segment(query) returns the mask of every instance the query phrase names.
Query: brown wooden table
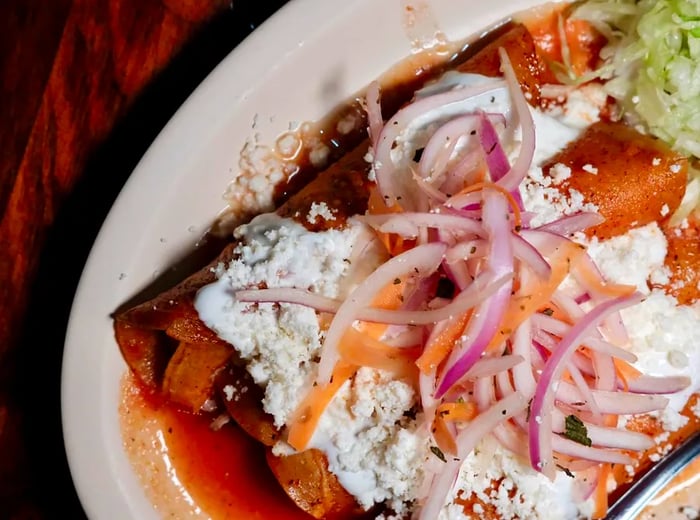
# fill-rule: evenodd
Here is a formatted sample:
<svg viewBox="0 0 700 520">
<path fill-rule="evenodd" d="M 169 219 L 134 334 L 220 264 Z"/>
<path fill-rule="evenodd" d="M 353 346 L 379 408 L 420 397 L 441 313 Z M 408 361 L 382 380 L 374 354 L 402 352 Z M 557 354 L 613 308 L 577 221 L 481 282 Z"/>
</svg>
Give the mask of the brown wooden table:
<svg viewBox="0 0 700 520">
<path fill-rule="evenodd" d="M 71 482 L 63 448 L 60 421 L 60 373 L 64 334 L 73 295 L 84 263 L 101 224 L 125 180 L 161 128 L 210 70 L 255 27 L 287 0 L 282 0 L 5 0 L 0 3 L 0 319 L 0 518 L 84 518 Z"/>
</svg>

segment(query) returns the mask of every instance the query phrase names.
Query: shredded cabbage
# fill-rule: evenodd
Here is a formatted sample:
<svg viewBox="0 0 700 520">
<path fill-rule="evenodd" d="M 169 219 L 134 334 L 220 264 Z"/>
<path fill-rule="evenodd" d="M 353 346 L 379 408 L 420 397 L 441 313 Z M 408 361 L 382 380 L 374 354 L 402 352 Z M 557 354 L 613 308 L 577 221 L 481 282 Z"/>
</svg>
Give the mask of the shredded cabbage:
<svg viewBox="0 0 700 520">
<path fill-rule="evenodd" d="M 587 0 L 576 8 L 572 16 L 589 21 L 608 39 L 608 45 L 600 52 L 605 64 L 597 72 L 604 81 L 607 92 L 617 100 L 627 119 L 634 124 L 641 124 L 652 134 L 664 140 L 679 152 L 700 158 L 700 0 Z"/>
</svg>

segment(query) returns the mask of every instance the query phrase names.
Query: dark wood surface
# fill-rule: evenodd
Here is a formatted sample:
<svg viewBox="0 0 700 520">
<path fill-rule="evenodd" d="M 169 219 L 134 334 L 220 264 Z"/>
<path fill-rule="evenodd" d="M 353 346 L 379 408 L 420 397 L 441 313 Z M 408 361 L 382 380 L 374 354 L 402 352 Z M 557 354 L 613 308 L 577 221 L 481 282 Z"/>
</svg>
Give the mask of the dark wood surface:
<svg viewBox="0 0 700 520">
<path fill-rule="evenodd" d="M 211 69 L 253 29 L 287 0 L 3 0 L 0 4 L 0 486 L 0 518 L 81 518 L 85 517 L 73 488 L 63 449 L 60 420 L 60 373 L 64 334 L 74 292 L 93 241 L 111 205 L 131 171 L 165 123 Z"/>
</svg>

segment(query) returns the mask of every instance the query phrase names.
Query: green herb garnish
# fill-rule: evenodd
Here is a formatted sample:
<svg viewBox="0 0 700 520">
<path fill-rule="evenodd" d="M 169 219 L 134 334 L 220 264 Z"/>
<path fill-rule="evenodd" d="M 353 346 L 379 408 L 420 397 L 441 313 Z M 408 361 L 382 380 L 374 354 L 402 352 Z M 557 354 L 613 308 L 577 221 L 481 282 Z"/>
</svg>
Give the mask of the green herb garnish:
<svg viewBox="0 0 700 520">
<path fill-rule="evenodd" d="M 567 416 L 565 420 L 565 429 L 564 436 L 573 441 L 586 446 L 591 446 L 592 442 L 587 434 L 587 430 L 582 420 L 573 414 Z"/>
<path fill-rule="evenodd" d="M 559 465 L 557 465 L 557 468 L 564 472 L 567 476 L 571 478 L 575 478 L 575 475 L 567 468 L 563 466 Z"/>
<path fill-rule="evenodd" d="M 436 446 L 431 446 L 430 449 L 433 454 L 442 461 L 446 463 L 446 458 L 442 450 Z"/>
</svg>

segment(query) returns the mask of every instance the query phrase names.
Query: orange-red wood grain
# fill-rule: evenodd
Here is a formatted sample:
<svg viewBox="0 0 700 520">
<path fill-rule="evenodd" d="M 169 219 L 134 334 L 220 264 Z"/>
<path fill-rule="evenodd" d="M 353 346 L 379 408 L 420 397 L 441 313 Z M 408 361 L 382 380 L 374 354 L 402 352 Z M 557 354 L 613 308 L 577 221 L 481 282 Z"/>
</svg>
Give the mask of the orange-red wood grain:
<svg viewBox="0 0 700 520">
<path fill-rule="evenodd" d="M 65 200 L 83 173 L 87 160 L 107 138 L 138 96 L 169 63 L 178 52 L 208 21 L 231 8 L 229 0 L 11 0 L 0 3 L 0 250 L 0 518 L 46 518 L 58 512 L 47 510 L 36 498 L 52 491 L 36 488 L 34 474 L 38 465 L 27 462 L 35 448 L 21 432 L 29 414 L 42 413 L 41 402 L 33 408 L 15 391 L 30 374 L 22 373 L 17 363 L 20 335 L 45 240 Z M 43 349 L 62 349 L 62 344 L 33 345 L 39 362 Z M 69 300 L 52 303 L 63 313 L 70 304 Z M 59 388 L 45 388 L 56 395 Z M 51 368 L 58 374 L 60 365 Z"/>
</svg>

